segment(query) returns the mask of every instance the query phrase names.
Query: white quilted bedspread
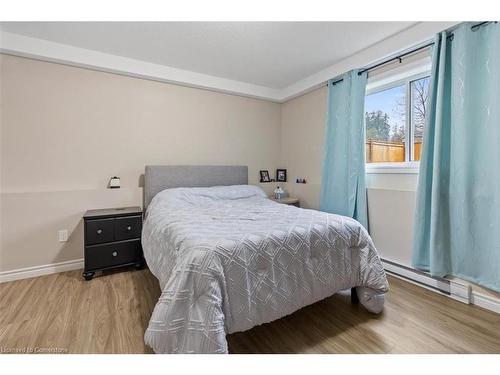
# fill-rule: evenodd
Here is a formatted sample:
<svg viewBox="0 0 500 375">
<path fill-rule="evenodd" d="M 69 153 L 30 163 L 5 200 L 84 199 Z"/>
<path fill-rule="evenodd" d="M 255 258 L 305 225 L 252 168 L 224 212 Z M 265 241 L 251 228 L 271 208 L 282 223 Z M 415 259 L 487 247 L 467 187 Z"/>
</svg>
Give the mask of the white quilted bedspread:
<svg viewBox="0 0 500 375">
<path fill-rule="evenodd" d="M 247 185 L 224 187 L 167 189 L 157 195 L 150 204 L 143 227 L 142 240 L 145 258 L 151 271 L 159 280 L 162 291 L 145 334 L 145 342 L 158 353 L 228 353 L 226 334 L 249 329 L 254 326 L 275 320 L 342 290 L 356 286 L 361 303 L 372 312 L 379 312 L 383 309 L 384 293 L 389 289 L 386 277 L 375 248 L 366 230 L 355 220 L 342 216 L 289 206 L 271 201 L 259 187 Z"/>
</svg>

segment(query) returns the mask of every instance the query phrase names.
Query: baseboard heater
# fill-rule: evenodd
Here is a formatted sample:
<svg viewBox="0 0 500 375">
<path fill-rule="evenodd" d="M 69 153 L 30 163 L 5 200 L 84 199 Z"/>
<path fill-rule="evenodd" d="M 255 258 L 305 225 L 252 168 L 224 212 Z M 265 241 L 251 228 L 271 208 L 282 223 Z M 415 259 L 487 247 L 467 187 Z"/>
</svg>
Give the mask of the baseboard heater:
<svg viewBox="0 0 500 375">
<path fill-rule="evenodd" d="M 401 265 L 385 259 L 381 259 L 386 271 L 394 276 L 424 287 L 431 290 L 448 296 L 454 299 L 467 304 L 471 304 L 471 289 L 469 285 L 462 284 L 455 281 L 437 277 L 433 277 L 429 274 L 412 268 Z"/>
</svg>

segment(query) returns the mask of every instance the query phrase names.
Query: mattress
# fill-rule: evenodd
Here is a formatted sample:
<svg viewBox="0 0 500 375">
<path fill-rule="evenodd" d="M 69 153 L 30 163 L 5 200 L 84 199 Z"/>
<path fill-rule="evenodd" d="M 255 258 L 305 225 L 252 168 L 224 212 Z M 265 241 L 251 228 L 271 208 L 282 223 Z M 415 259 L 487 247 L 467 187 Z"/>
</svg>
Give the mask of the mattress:
<svg viewBox="0 0 500 375">
<path fill-rule="evenodd" d="M 142 241 L 145 259 L 151 271 L 159 280 L 162 293 L 155 307 L 145 334 L 145 341 L 156 353 L 228 353 L 226 334 L 247 330 L 255 326 L 281 318 L 305 306 L 330 296 L 341 290 L 356 287 L 361 304 L 374 313 L 382 311 L 388 284 L 380 259 L 368 233 L 357 221 L 343 216 L 290 206 L 271 201 L 259 187 L 246 185 L 220 187 L 166 189 L 155 196 L 149 205 L 143 226 Z"/>
</svg>

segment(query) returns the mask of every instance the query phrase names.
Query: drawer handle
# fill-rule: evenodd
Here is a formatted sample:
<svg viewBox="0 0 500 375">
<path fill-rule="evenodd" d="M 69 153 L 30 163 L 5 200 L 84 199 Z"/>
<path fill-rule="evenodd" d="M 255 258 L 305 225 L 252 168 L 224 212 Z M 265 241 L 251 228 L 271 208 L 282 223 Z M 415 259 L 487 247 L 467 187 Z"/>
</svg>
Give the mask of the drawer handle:
<svg viewBox="0 0 500 375">
<path fill-rule="evenodd" d="M 127 231 L 131 231 L 132 229 L 131 225 L 130 227 L 129 225 L 127 228 Z"/>
<path fill-rule="evenodd" d="M 97 229 L 97 234 L 100 234 L 104 231 L 102 229 Z"/>
<path fill-rule="evenodd" d="M 113 251 L 112 256 L 115 257 L 118 255 L 117 251 Z"/>
</svg>

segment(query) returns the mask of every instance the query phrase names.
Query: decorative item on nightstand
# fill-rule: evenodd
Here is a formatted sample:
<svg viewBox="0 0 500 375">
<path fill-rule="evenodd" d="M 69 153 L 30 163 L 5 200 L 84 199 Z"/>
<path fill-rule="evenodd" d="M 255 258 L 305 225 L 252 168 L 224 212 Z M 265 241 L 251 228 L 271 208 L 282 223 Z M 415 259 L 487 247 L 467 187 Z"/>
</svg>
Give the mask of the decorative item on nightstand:
<svg viewBox="0 0 500 375">
<path fill-rule="evenodd" d="M 127 207 L 125 208 L 118 208 L 91 210 L 87 211 L 84 216 L 84 270 L 83 275 L 86 280 L 91 280 L 95 272 L 133 265 L 139 270 L 144 264 L 141 242 L 142 220 L 142 211 L 140 207 Z"/>
<path fill-rule="evenodd" d="M 282 198 L 284 194 L 284 190 L 279 186 L 277 186 L 275 190 L 274 188 L 273 194 L 274 192 L 274 199 L 278 200 L 278 201 Z"/>
</svg>

